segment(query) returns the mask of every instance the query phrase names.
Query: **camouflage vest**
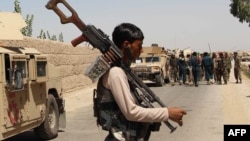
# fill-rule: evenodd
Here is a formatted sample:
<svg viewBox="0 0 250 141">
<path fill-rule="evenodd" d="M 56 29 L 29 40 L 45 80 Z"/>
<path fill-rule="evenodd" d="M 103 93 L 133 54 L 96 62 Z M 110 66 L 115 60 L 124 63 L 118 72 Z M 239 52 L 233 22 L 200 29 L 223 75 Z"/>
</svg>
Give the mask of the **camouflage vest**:
<svg viewBox="0 0 250 141">
<path fill-rule="evenodd" d="M 218 66 L 217 64 L 218 69 L 223 70 L 226 68 L 225 59 L 224 58 L 220 58 L 218 61 Z"/>
<path fill-rule="evenodd" d="M 170 58 L 169 62 L 170 60 L 170 66 L 173 67 L 177 67 L 177 59 L 175 58 Z"/>
</svg>

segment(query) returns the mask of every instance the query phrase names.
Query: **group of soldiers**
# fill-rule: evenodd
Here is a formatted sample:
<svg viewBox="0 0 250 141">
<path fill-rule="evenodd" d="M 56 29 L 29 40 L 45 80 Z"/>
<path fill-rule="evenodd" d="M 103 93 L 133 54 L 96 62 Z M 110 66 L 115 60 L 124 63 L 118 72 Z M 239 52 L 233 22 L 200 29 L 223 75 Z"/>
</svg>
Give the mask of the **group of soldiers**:
<svg viewBox="0 0 250 141">
<path fill-rule="evenodd" d="M 236 83 L 242 83 L 241 73 L 240 72 L 241 64 L 241 60 L 237 52 L 232 53 L 234 54 L 230 54 L 227 52 L 212 52 L 214 53 L 210 54 L 207 52 L 202 53 L 204 54 L 200 54 L 196 52 L 191 53 L 193 54 L 188 54 L 185 56 L 183 52 L 180 52 L 179 56 L 172 54 L 169 61 L 169 77 L 170 83 L 173 87 L 177 81 L 181 86 L 182 84 L 189 85 L 193 85 L 197 87 L 199 86 L 198 82 L 202 80 L 206 81 L 208 85 L 215 84 L 228 84 L 229 79 L 232 67 L 233 66 L 234 66 L 233 72 L 236 80 Z M 234 62 L 234 65 L 231 63 Z"/>
</svg>

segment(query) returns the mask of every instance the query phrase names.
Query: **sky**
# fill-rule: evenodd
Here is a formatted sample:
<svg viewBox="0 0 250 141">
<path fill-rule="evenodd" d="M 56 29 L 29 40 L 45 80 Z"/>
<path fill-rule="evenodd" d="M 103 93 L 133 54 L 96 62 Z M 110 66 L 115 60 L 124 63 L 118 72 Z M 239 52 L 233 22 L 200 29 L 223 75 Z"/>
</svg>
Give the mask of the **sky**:
<svg viewBox="0 0 250 141">
<path fill-rule="evenodd" d="M 250 50 L 250 28 L 247 23 L 242 23 L 230 13 L 230 0 L 168 0 L 87 0 L 66 0 L 75 10 L 82 21 L 86 24 L 90 24 L 100 29 L 111 38 L 114 27 L 121 23 L 126 22 L 132 23 L 139 27 L 143 32 L 145 37 L 143 46 L 151 46 L 151 44 L 156 43 L 160 46 L 169 49 L 182 49 L 191 48 L 192 50 L 201 52 L 206 51 L 229 51 Z M 58 35 L 62 32 L 65 43 L 70 41 L 81 35 L 81 31 L 72 23 L 65 24 L 61 24 L 60 20 L 54 11 L 48 10 L 45 6 L 49 0 L 19 0 L 22 11 L 22 15 L 24 19 L 28 15 L 34 15 L 33 28 L 33 37 L 37 37 L 42 29 L 45 31 L 49 31 L 50 35 Z M 1 0 L 0 5 L 0 12 L 14 12 L 14 0 Z M 71 16 L 70 12 L 61 4 L 57 6 L 64 12 L 66 16 Z"/>
</svg>

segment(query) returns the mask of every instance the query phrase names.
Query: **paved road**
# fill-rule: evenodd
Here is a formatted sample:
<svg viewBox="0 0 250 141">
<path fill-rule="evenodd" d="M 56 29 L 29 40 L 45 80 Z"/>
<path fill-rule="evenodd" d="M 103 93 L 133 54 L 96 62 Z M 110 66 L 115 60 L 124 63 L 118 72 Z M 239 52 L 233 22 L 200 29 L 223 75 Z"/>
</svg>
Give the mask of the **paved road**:
<svg viewBox="0 0 250 141">
<path fill-rule="evenodd" d="M 178 127 L 174 133 L 170 134 L 168 129 L 163 123 L 160 132 L 154 132 L 151 137 L 151 140 L 156 141 L 161 141 L 165 140 L 174 141 L 181 141 L 185 140 L 190 141 L 223 141 L 223 124 L 250 124 L 250 111 L 248 107 L 250 107 L 250 82 L 244 75 L 243 80 L 243 84 L 234 84 L 235 81 L 231 75 L 230 81 L 228 85 L 208 85 L 203 81 L 201 81 L 199 87 L 181 86 L 178 85 L 174 86 L 167 85 L 163 87 L 159 87 L 149 86 L 161 99 L 165 103 L 169 106 L 179 106 L 187 110 L 188 114 L 183 119 L 185 124 L 181 127 Z M 88 88 L 83 91 L 79 91 L 76 93 L 67 95 L 66 107 L 67 111 L 67 126 L 65 129 L 61 129 L 57 138 L 53 139 L 53 141 L 90 141 L 88 140 L 102 141 L 105 137 L 107 133 L 101 130 L 101 128 L 96 126 L 92 110 L 92 89 Z M 30 131 L 8 140 L 9 141 L 16 140 L 35 141 L 37 140 L 32 131 Z M 173 125 L 177 126 L 174 122 Z"/>
</svg>

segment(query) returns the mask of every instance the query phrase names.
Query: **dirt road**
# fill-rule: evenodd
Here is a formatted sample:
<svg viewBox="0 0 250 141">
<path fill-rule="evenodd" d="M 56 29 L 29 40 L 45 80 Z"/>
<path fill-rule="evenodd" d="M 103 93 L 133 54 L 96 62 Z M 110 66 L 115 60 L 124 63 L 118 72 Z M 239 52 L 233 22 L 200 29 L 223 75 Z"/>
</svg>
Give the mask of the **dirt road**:
<svg viewBox="0 0 250 141">
<path fill-rule="evenodd" d="M 185 124 L 181 127 L 174 123 L 172 124 L 179 127 L 177 129 L 174 133 L 170 134 L 168 128 L 163 124 L 160 131 L 152 133 L 151 138 L 154 141 L 160 141 L 164 140 L 179 141 L 183 140 L 194 141 L 211 141 L 209 140 L 218 141 L 223 141 L 223 125 L 228 124 L 250 124 L 250 80 L 243 75 L 243 84 L 236 84 L 232 72 L 228 85 L 206 85 L 205 81 L 200 82 L 199 87 L 187 87 L 178 85 L 173 87 L 169 85 L 162 87 L 151 87 L 152 89 L 168 106 L 173 105 L 177 105 L 186 109 L 188 113 L 183 119 Z M 96 120 L 93 116 L 92 101 L 92 96 L 94 85 L 85 89 L 66 94 L 65 97 L 66 101 L 67 121 L 66 129 L 61 129 L 57 138 L 53 139 L 53 141 L 87 141 L 91 140 L 102 141 L 107 134 L 107 132 L 96 126 Z M 7 141 L 23 140 L 30 141 L 34 141 L 38 140 L 35 136 L 33 132 L 26 132 L 10 139 Z"/>
</svg>

